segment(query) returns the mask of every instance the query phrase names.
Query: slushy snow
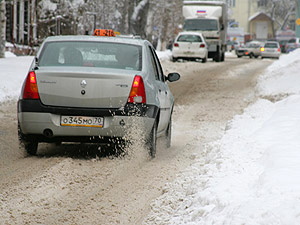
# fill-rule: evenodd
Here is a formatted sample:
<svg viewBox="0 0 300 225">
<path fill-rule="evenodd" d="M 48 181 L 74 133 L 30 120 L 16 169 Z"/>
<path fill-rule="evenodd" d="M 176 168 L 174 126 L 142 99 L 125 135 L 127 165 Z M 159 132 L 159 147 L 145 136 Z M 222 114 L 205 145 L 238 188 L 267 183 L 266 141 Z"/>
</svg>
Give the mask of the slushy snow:
<svg viewBox="0 0 300 225">
<path fill-rule="evenodd" d="M 197 225 L 218 224 L 229 225 L 242 224 L 256 225 L 267 224 L 295 225 L 300 224 L 300 77 L 300 49 L 286 55 L 283 55 L 266 69 L 264 74 L 259 77 L 256 89 L 257 101 L 244 110 L 243 115 L 237 115 L 229 122 L 224 135 L 220 140 L 210 144 L 200 151 L 192 165 L 180 173 L 173 182 L 166 184 L 162 195 L 151 203 L 152 209 L 144 224 L 181 224 Z M 0 103 L 12 99 L 18 99 L 22 83 L 26 76 L 33 57 L 8 57 L 0 60 Z M 165 53 L 159 52 L 160 57 L 166 59 L 170 57 L 169 51 Z"/>
<path fill-rule="evenodd" d="M 276 225 L 295 225 L 300 224 L 300 83 L 300 49 L 286 55 L 282 55 L 280 59 L 271 64 L 259 78 L 256 90 L 258 100 L 247 108 L 242 115 L 237 115 L 229 122 L 225 134 L 219 141 L 209 144 L 197 157 L 195 163 L 178 175 L 174 182 L 167 184 L 162 195 L 153 202 L 151 212 L 144 224 L 201 225 L 219 224 L 226 225 Z"/>
</svg>

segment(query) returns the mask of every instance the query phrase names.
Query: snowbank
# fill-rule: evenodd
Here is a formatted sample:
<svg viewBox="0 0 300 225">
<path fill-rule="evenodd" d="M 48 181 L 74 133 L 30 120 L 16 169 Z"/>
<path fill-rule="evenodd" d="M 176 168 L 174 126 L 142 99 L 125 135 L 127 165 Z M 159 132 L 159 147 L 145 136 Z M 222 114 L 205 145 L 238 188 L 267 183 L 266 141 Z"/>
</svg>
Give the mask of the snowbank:
<svg viewBox="0 0 300 225">
<path fill-rule="evenodd" d="M 291 94 L 300 94 L 300 89 L 298 84 L 299 80 L 299 76 L 300 54 L 300 50 L 296 50 L 288 54 L 281 56 L 280 60 L 276 61 L 270 66 L 268 68 L 265 74 L 260 77 L 258 87 L 257 86 L 258 91 L 261 96 L 285 96 Z"/>
<path fill-rule="evenodd" d="M 10 52 L 5 52 L 5 58 L 13 57 L 17 57 L 16 56 L 14 53 Z"/>
<path fill-rule="evenodd" d="M 33 58 L 32 56 L 13 57 L 12 53 L 7 53 L 5 54 L 7 58 L 0 59 L 0 66 L 1 70 L 0 75 L 1 82 L 0 83 L 0 104 L 1 102 L 2 101 L 6 101 L 12 99 L 17 99 L 20 93 L 21 87 L 24 80 L 27 74 L 30 65 Z"/>
<path fill-rule="evenodd" d="M 173 53 L 169 50 L 165 50 L 167 51 L 156 51 L 156 53 L 158 57 L 161 61 L 167 60 L 171 60 L 172 54 Z"/>
<path fill-rule="evenodd" d="M 166 185 L 164 192 L 152 205 L 152 210 L 145 222 L 147 224 L 187 224 L 191 225 L 208 224 L 283 224 L 295 225 L 300 223 L 300 137 L 300 73 L 300 49 L 283 56 L 272 64 L 260 78 L 257 87 L 257 95 L 263 97 L 246 109 L 242 115 L 238 115 L 229 123 L 228 128 L 221 140 L 208 146 L 203 154 L 197 158 L 195 163 L 178 176 L 175 181 Z M 274 99 L 280 95 L 282 100 L 276 102 L 272 102 L 266 99 Z"/>
</svg>

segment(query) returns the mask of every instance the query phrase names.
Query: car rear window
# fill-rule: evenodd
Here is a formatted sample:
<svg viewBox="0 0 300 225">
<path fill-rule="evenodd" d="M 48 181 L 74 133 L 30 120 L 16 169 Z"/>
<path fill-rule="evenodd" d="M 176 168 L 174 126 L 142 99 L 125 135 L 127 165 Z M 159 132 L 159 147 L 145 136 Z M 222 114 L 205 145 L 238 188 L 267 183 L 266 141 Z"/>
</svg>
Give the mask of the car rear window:
<svg viewBox="0 0 300 225">
<path fill-rule="evenodd" d="M 200 36 L 196 35 L 180 35 L 177 40 L 179 42 L 202 42 L 202 40 Z"/>
<path fill-rule="evenodd" d="M 265 48 L 278 48 L 278 44 L 276 43 L 266 43 L 265 46 Z"/>
<path fill-rule="evenodd" d="M 45 44 L 40 56 L 38 65 L 42 67 L 43 66 L 65 66 L 88 67 L 98 67 L 120 69 L 132 70 L 136 70 L 141 71 L 142 65 L 142 47 L 140 46 L 121 43 L 99 42 L 75 41 L 59 41 L 55 42 L 49 42 Z"/>
<path fill-rule="evenodd" d="M 291 39 L 287 42 L 290 43 L 296 43 L 296 39 Z"/>
</svg>

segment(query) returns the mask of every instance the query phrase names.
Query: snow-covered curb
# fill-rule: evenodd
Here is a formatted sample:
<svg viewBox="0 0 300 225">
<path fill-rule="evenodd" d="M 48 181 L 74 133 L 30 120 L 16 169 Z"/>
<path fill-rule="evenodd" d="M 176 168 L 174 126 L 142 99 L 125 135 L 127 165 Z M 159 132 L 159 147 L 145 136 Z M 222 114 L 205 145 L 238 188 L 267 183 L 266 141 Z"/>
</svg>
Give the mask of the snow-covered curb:
<svg viewBox="0 0 300 225">
<path fill-rule="evenodd" d="M 172 54 L 171 50 L 168 50 L 164 51 L 156 51 L 156 53 L 158 57 L 160 60 L 161 61 L 167 60 L 171 60 Z"/>
<path fill-rule="evenodd" d="M 300 49 L 296 51 L 288 55 L 283 55 L 280 60 L 274 62 L 260 78 L 257 87 L 257 95 L 263 97 L 253 104 L 246 108 L 243 114 L 235 116 L 229 123 L 228 128 L 221 140 L 212 143 L 203 150 L 204 152 L 197 157 L 195 163 L 180 174 L 174 182 L 167 184 L 162 195 L 152 203 L 152 210 L 145 222 L 147 224 L 187 224 L 191 225 L 222 224 L 283 224 L 299 224 L 300 218 L 300 150 L 299 130 L 300 124 L 300 77 L 298 72 L 300 68 Z M 279 94 L 283 100 L 276 102 L 272 102 L 266 99 L 273 99 Z"/>
<path fill-rule="evenodd" d="M 33 58 L 32 56 L 25 56 L 15 57 L 11 53 L 7 53 L 5 54 L 9 56 L 6 58 L 0 59 L 0 66 L 1 70 L 0 77 L 1 80 L 0 85 L 0 103 L 4 101 L 10 100 L 13 99 L 17 99 L 20 93 L 21 87 L 24 80 L 27 74 L 30 65 Z"/>
</svg>

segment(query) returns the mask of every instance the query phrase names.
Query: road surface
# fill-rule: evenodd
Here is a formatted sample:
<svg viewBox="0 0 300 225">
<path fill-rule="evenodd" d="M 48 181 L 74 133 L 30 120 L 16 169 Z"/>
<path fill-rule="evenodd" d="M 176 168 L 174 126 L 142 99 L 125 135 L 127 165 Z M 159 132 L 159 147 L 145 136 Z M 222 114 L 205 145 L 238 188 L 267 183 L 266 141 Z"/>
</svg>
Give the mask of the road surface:
<svg viewBox="0 0 300 225">
<path fill-rule="evenodd" d="M 93 146 L 68 144 L 59 146 L 47 144 L 40 144 L 37 157 L 29 157 L 18 149 L 17 132 L 16 101 L 1 103 L 0 116 L 0 224 L 123 224 L 142 224 L 150 210 L 151 202 L 163 193 L 165 184 L 172 181 L 178 173 L 193 163 L 195 156 L 201 154 L 205 157 L 205 145 L 221 137 L 226 127 L 227 122 L 235 115 L 242 113 L 243 109 L 256 99 L 254 89 L 257 78 L 272 61 L 271 60 L 226 58 L 225 63 L 217 63 L 210 61 L 204 64 L 199 62 L 180 62 L 174 63 L 167 61 L 163 62 L 165 73 L 177 71 L 182 75 L 180 81 L 170 84 L 176 103 L 173 116 L 173 128 L 172 145 L 171 149 L 166 149 L 159 143 L 156 158 L 150 160 L 145 149 L 138 145 L 131 147 L 127 156 L 123 157 L 104 157 L 98 154 L 98 148 Z"/>
</svg>

